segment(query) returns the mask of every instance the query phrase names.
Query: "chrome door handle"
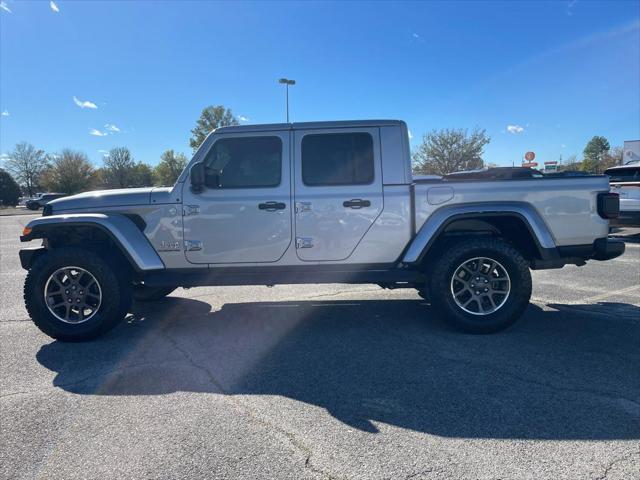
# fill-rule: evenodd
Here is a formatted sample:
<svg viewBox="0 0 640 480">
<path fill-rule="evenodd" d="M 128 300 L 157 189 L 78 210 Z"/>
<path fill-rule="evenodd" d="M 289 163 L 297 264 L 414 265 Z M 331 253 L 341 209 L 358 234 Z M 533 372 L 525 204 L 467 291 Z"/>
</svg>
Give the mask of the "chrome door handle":
<svg viewBox="0 0 640 480">
<path fill-rule="evenodd" d="M 370 207 L 372 203 L 368 200 L 358 199 L 350 199 L 352 200 L 345 201 L 343 202 L 343 206 L 347 208 L 358 209 L 365 207 Z"/>
</svg>

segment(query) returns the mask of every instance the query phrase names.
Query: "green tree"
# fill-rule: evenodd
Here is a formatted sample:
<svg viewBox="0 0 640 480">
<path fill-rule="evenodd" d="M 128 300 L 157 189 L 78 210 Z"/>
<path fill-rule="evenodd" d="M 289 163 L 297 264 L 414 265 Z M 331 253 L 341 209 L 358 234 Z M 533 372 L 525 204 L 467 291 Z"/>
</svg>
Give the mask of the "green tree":
<svg viewBox="0 0 640 480">
<path fill-rule="evenodd" d="M 40 175 L 48 166 L 47 158 L 43 150 L 36 149 L 34 146 L 26 142 L 21 142 L 16 145 L 14 151 L 9 153 L 9 157 L 5 164 L 6 170 L 10 172 L 19 184 L 23 186 L 28 196 L 32 196 L 36 191 Z"/>
<path fill-rule="evenodd" d="M 614 147 L 607 152 L 603 154 L 600 160 L 598 167 L 598 172 L 603 172 L 607 169 L 614 166 L 622 165 L 623 161 L 623 156 L 624 152 L 622 147 L 616 146 L 618 147 Z"/>
<path fill-rule="evenodd" d="M 12 176 L 6 171 L 0 168 L 0 205 L 5 206 L 14 206 L 18 203 L 21 193 L 20 188 Z"/>
<path fill-rule="evenodd" d="M 92 189 L 94 184 L 94 169 L 85 153 L 68 149 L 64 149 L 60 155 L 51 156 L 51 163 L 49 168 L 42 173 L 42 183 L 46 190 L 64 193 L 72 194 Z"/>
<path fill-rule="evenodd" d="M 583 152 L 582 170 L 589 172 L 598 173 L 599 169 L 599 164 L 602 159 L 604 154 L 610 150 L 610 145 L 607 139 L 602 136 L 594 136 L 587 144 Z"/>
<path fill-rule="evenodd" d="M 438 131 L 434 130 L 424 135 L 422 143 L 414 153 L 412 158 L 414 172 L 420 174 L 429 174 L 444 175 L 449 173 L 482 168 L 485 164 L 482 158 L 484 146 L 491 142 L 484 129 L 476 129 L 469 135 L 466 129 L 444 129 Z"/>
<path fill-rule="evenodd" d="M 170 186 L 174 185 L 177 179 L 187 164 L 187 159 L 185 155 L 181 153 L 175 153 L 174 150 L 167 150 L 161 155 L 161 159 L 154 172 L 154 176 L 157 184 L 165 186 Z"/>
<path fill-rule="evenodd" d="M 209 106 L 203 109 L 199 119 L 197 120 L 195 129 L 191 130 L 192 135 L 189 142 L 194 152 L 198 149 L 209 133 L 213 130 L 220 127 L 238 125 L 239 123 L 230 110 L 221 105 L 216 106 Z"/>
<path fill-rule="evenodd" d="M 109 188 L 125 188 L 130 186 L 133 181 L 133 172 L 135 167 L 135 163 L 129 150 L 124 147 L 118 147 L 110 150 L 109 154 L 103 159 L 104 164 L 103 171 L 103 177 L 105 185 Z"/>
<path fill-rule="evenodd" d="M 148 187 L 153 185 L 153 170 L 147 163 L 139 162 L 133 166 L 131 173 L 130 184 L 129 186 L 136 187 Z"/>
</svg>

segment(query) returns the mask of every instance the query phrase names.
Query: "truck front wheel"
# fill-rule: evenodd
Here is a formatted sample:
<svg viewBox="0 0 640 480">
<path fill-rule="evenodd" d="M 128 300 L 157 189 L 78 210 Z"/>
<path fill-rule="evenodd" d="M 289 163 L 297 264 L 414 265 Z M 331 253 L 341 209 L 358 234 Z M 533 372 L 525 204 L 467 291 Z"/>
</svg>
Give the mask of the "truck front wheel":
<svg viewBox="0 0 640 480">
<path fill-rule="evenodd" d="M 454 327 L 470 333 L 492 333 L 505 329 L 517 321 L 528 305 L 531 294 L 531 277 L 528 264 L 517 249 L 500 239 L 478 237 L 461 241 L 448 248 L 433 265 L 429 283 L 430 299 L 433 307 L 447 319 Z"/>
<path fill-rule="evenodd" d="M 97 254 L 91 251 L 75 247 L 62 247 L 51 250 L 37 258 L 29 270 L 24 287 L 24 299 L 28 313 L 38 328 L 50 337 L 63 341 L 82 341 L 91 339 L 105 333 L 119 323 L 127 313 L 131 304 L 131 286 L 124 272 L 106 262 Z"/>
</svg>

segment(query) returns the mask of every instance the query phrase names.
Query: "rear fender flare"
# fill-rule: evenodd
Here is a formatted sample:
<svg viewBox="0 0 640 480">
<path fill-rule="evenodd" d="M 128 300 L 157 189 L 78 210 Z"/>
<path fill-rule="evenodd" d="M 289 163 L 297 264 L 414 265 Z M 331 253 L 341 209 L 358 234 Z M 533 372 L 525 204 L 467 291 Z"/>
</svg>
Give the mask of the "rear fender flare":
<svg viewBox="0 0 640 480">
<path fill-rule="evenodd" d="M 406 264 L 417 264 L 421 262 L 437 239 L 450 223 L 459 219 L 469 219 L 493 216 L 514 216 L 525 223 L 535 243 L 541 258 L 546 259 L 552 258 L 557 255 L 555 241 L 548 227 L 538 212 L 529 204 L 517 202 L 502 203 L 456 205 L 444 207 L 437 210 L 430 216 L 417 233 L 403 257 L 402 262 Z"/>
</svg>

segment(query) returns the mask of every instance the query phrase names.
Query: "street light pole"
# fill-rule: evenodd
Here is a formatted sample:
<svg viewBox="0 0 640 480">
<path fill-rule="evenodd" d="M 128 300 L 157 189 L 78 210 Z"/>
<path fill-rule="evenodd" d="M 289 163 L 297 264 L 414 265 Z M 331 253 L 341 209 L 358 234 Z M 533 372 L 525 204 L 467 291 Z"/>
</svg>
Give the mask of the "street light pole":
<svg viewBox="0 0 640 480">
<path fill-rule="evenodd" d="M 285 78 L 281 78 L 277 81 L 281 84 L 287 85 L 286 86 L 286 120 L 288 124 L 289 122 L 289 98 L 288 93 L 289 85 L 295 85 L 296 81 L 294 80 L 289 79 Z"/>
</svg>

